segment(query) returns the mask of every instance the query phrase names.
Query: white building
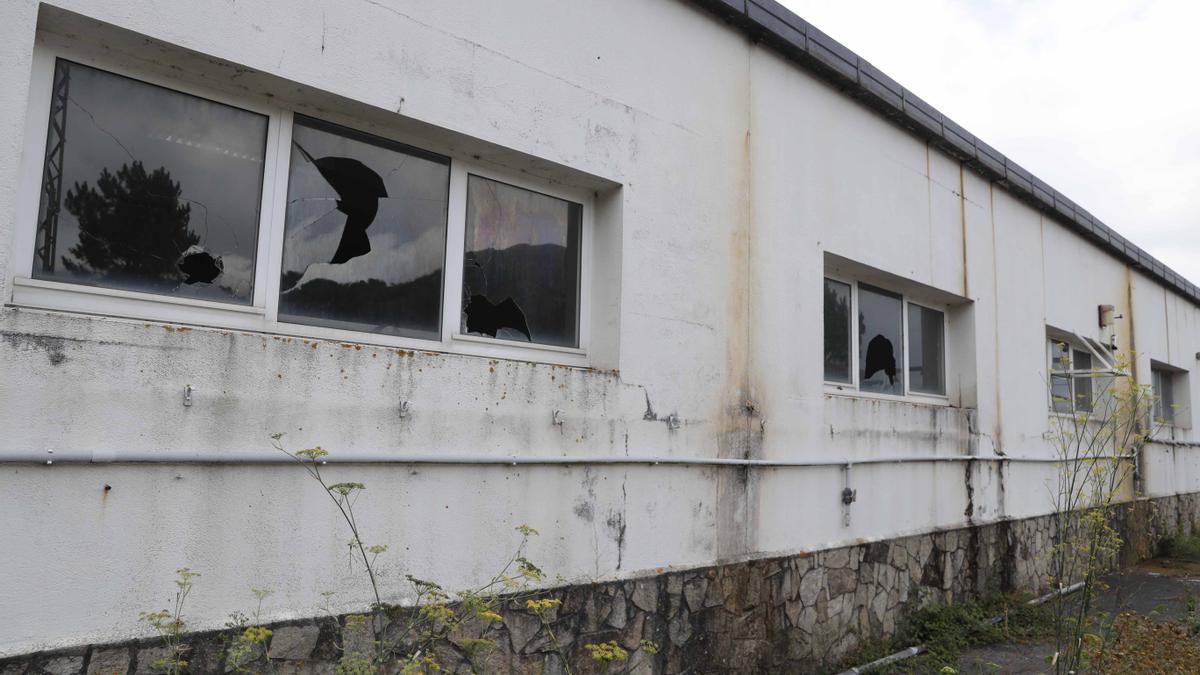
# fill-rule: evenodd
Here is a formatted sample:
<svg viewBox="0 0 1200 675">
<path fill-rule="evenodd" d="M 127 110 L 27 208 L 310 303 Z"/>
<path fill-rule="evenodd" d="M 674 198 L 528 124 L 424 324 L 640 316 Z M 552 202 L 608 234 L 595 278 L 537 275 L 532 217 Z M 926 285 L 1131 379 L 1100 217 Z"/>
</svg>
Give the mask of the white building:
<svg viewBox="0 0 1200 675">
<path fill-rule="evenodd" d="M 937 579 L 815 584 L 823 608 L 778 610 L 788 624 L 743 642 L 738 658 L 754 660 L 783 640 L 805 644 L 795 663 L 828 660 L 892 626 L 926 585 L 950 599 L 973 586 L 1033 588 L 1036 564 L 998 560 L 1016 550 L 1011 533 L 1050 511 L 1050 341 L 1071 342 L 1075 368 L 1097 367 L 1109 344 L 1136 356 L 1131 375 L 1177 403 L 1168 441 L 1146 446 L 1127 499 L 1153 502 L 1190 527 L 1200 483 L 1192 415 L 1200 341 L 1200 291 L 1075 204 L 772 0 L 446 1 L 13 0 L 0 6 L 0 430 L 0 658 L 145 636 L 137 616 L 168 601 L 176 567 L 201 571 L 188 611 L 190 628 L 213 629 L 253 602 L 249 587 L 272 586 L 269 620 L 317 617 L 330 590 L 336 612 L 362 609 L 368 590 L 346 563 L 346 533 L 319 488 L 269 444 L 277 430 L 291 449 L 320 445 L 331 451 L 330 475 L 368 485 L 358 507 L 372 541 L 387 542 L 391 600 L 405 598 L 404 571 L 465 589 L 496 569 L 525 522 L 540 530 L 529 556 L 568 584 L 647 578 L 686 568 L 750 569 L 760 561 L 834 569 L 836 559 L 806 553 L 849 546 L 851 567 L 872 563 L 868 542 L 933 541 Z M 659 670 L 699 657 L 665 625 L 679 618 L 661 606 Z M 981 554 L 965 543 L 983 530 L 1008 542 Z M 705 635 L 715 624 L 692 606 L 682 620 Z M 886 585 L 878 611 L 870 583 Z M 930 549 L 908 562 L 928 568 Z"/>
</svg>

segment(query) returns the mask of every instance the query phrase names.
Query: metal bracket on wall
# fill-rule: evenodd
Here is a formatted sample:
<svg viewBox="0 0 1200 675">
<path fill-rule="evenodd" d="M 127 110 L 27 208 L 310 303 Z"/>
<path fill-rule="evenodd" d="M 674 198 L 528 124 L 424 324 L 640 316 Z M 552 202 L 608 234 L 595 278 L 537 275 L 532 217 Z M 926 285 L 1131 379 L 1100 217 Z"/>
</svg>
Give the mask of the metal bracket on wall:
<svg viewBox="0 0 1200 675">
<path fill-rule="evenodd" d="M 409 401 L 405 400 L 402 400 L 399 405 L 399 418 L 404 419 L 408 418 L 409 414 Z"/>
<path fill-rule="evenodd" d="M 552 425 L 562 427 L 564 424 L 563 412 L 560 410 L 554 410 L 552 413 Z"/>
<path fill-rule="evenodd" d="M 682 423 L 681 419 L 676 413 L 672 413 L 666 418 L 667 425 L 669 430 L 677 430 L 681 427 Z"/>
<path fill-rule="evenodd" d="M 843 514 L 843 525 L 847 527 L 851 524 L 851 505 L 856 501 L 857 497 L 856 490 L 850 489 L 850 474 L 852 465 L 848 463 L 842 466 L 843 472 L 843 489 L 841 493 L 841 498 Z"/>
<path fill-rule="evenodd" d="M 194 389 L 191 384 L 187 384 L 184 389 L 183 396 L 183 407 L 191 407 L 193 403 L 193 397 Z"/>
</svg>

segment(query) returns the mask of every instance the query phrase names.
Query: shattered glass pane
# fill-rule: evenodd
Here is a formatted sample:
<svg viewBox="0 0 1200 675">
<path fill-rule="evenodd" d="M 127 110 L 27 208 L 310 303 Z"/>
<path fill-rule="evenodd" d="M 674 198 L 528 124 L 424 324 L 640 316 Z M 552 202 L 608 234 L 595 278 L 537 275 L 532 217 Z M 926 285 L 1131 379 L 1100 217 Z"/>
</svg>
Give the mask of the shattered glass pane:
<svg viewBox="0 0 1200 675">
<path fill-rule="evenodd" d="M 267 125 L 265 116 L 59 59 L 55 68 L 33 272 L 35 278 L 249 305 L 252 299 Z"/>
<path fill-rule="evenodd" d="M 862 284 L 859 284 L 859 350 L 860 390 L 864 391 L 897 395 L 905 394 L 902 332 L 903 306 L 900 296 Z"/>
<path fill-rule="evenodd" d="M 581 250 L 582 209 L 581 205 L 473 175 L 468 182 L 461 330 L 465 333 L 541 344 L 572 347 L 578 346 L 579 271 Z"/>
<path fill-rule="evenodd" d="M 824 279 L 824 381 L 851 383 L 851 287 L 847 284 L 828 279 Z"/>
<path fill-rule="evenodd" d="M 297 115 L 293 128 L 279 307 L 280 321 L 439 340 L 449 184 L 448 159 L 383 139 Z"/>
<path fill-rule="evenodd" d="M 909 390 L 915 392 L 945 395 L 944 363 L 944 316 L 942 312 L 911 303 L 908 306 L 908 328 Z"/>
</svg>

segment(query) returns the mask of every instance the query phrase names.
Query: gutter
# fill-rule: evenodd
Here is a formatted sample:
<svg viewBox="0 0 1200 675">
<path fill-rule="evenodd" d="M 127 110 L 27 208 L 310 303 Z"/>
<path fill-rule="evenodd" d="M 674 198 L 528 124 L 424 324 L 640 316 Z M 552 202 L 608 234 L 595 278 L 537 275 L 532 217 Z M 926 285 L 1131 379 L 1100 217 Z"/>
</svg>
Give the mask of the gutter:
<svg viewBox="0 0 1200 675">
<path fill-rule="evenodd" d="M 1133 268 L 1152 278 L 1200 307 L 1200 288 L 1128 240 L 1039 178 L 962 127 L 862 58 L 774 0 L 685 0 L 719 16 L 754 42 L 762 42 L 793 61 L 802 68 L 956 159 L 975 172 L 1005 189 L 1015 197 L 1055 220 Z"/>
</svg>

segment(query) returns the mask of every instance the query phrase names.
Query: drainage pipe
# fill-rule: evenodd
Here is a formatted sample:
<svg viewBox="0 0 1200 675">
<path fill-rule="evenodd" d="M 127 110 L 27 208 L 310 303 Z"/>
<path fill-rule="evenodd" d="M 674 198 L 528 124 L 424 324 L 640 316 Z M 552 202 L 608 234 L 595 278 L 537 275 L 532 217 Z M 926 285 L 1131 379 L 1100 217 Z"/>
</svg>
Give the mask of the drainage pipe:
<svg viewBox="0 0 1200 675">
<path fill-rule="evenodd" d="M 839 675 L 856 675 L 870 671 L 926 652 L 927 648 L 923 645 L 917 645 L 884 657 L 866 664 L 854 667 L 840 673 Z"/>
</svg>

